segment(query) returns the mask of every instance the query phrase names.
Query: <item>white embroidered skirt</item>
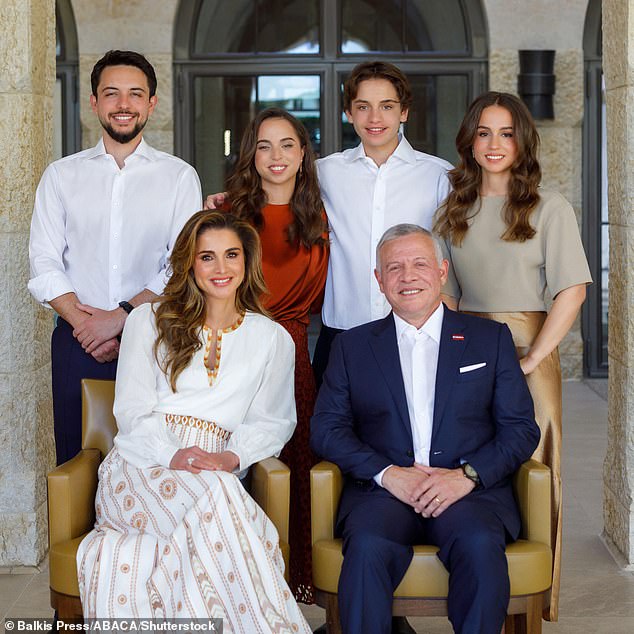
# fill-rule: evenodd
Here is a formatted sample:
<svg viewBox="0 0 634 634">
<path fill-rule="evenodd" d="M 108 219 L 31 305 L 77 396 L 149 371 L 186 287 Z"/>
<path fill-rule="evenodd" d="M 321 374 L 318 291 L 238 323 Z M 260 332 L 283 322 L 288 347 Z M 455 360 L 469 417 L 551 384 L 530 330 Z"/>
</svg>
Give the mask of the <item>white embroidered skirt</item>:
<svg viewBox="0 0 634 634">
<path fill-rule="evenodd" d="M 79 587 L 85 617 L 223 618 L 224 631 L 249 634 L 275 632 L 311 632 L 283 578 L 284 565 L 275 527 L 233 473 L 203 471 L 199 474 L 159 467 L 139 469 L 127 463 L 114 448 L 100 465 L 95 527 L 81 543 L 77 554 Z M 179 435 L 183 447 L 195 444 L 208 451 L 221 451 L 229 437 L 228 433 L 213 424 L 185 417 L 167 416 L 166 425 Z"/>
</svg>

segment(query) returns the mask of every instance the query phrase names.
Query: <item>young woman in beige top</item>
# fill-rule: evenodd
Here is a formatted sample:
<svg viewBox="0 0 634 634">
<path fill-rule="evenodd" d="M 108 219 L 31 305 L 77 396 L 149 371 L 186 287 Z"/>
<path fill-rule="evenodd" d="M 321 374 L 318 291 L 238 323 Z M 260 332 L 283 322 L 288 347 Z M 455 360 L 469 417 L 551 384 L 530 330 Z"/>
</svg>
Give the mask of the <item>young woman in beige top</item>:
<svg viewBox="0 0 634 634">
<path fill-rule="evenodd" d="M 489 92 L 477 98 L 468 109 L 456 138 L 460 164 L 448 174 L 453 190 L 437 214 L 434 226 L 450 264 L 450 275 L 444 290 L 447 303 L 452 307 L 507 323 L 512 332 L 520 361 L 535 403 L 535 415 L 541 430 L 541 441 L 533 457 L 551 466 L 553 477 L 553 537 L 555 548 L 551 605 L 546 618 L 557 620 L 561 546 L 561 491 L 560 468 L 561 444 L 561 374 L 557 347 L 572 325 L 586 296 L 586 284 L 592 281 L 581 242 L 574 212 L 569 203 L 557 193 L 540 189 L 541 171 L 537 158 L 539 136 L 529 111 L 517 97 L 507 93 Z M 553 301 L 548 313 L 546 302 Z"/>
</svg>

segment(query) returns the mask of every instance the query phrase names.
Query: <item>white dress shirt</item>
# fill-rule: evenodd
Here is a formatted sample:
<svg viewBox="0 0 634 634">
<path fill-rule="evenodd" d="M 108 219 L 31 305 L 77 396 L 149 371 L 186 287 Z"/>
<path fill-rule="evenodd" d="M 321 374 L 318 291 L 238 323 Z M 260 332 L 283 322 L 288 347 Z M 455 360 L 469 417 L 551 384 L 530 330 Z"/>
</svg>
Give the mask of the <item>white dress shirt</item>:
<svg viewBox="0 0 634 634">
<path fill-rule="evenodd" d="M 442 302 L 419 330 L 394 314 L 398 349 L 412 434 L 415 462 L 429 467 L 429 459 L 433 426 L 433 414 L 434 410 L 436 377 L 444 310 Z M 375 476 L 375 481 L 382 486 L 382 476 L 388 467 Z"/>
<path fill-rule="evenodd" d="M 143 139 L 121 170 L 112 155 L 108 155 L 101 139 L 95 147 L 58 160 L 47 167 L 37 189 L 31 228 L 29 252 L 32 275 L 28 285 L 33 296 L 44 305 L 63 294 L 74 292 L 82 303 L 106 310 L 116 308 L 119 302 L 128 300 L 146 288 L 159 295 L 165 286 L 167 261 L 174 241 L 187 219 L 202 207 L 201 187 L 196 171 L 181 159 L 152 148 Z"/>
<path fill-rule="evenodd" d="M 165 414 L 190 416 L 213 422 L 223 429 L 232 433 L 226 448 L 240 457 L 240 471 L 262 459 L 279 453 L 292 434 L 296 425 L 296 410 L 294 396 L 294 368 L 295 348 L 291 337 L 283 327 L 262 315 L 247 313 L 242 324 L 236 329 L 222 333 L 218 374 L 210 387 L 205 359 L 205 345 L 196 351 L 190 363 L 179 376 L 176 383 L 177 390 L 173 393 L 168 379 L 157 363 L 152 349 L 157 336 L 152 304 L 138 306 L 128 317 L 123 333 L 116 380 L 114 409 L 118 430 L 114 443 L 122 457 L 139 468 L 161 465 L 167 467 L 176 451 L 181 447 L 178 437 L 167 430 Z M 201 341 L 205 342 L 205 334 L 201 331 Z"/>
<path fill-rule="evenodd" d="M 414 150 L 402 135 L 396 150 L 380 168 L 365 152 L 362 144 L 353 149 L 330 155 L 317 161 L 320 188 L 330 227 L 330 255 L 322 314 L 322 322 L 331 328 L 346 329 L 387 316 L 390 308 L 379 288 L 374 276 L 376 245 L 387 228 L 400 223 L 413 223 L 430 230 L 433 214 L 449 193 L 447 172 L 452 166 L 442 159 Z"/>
</svg>

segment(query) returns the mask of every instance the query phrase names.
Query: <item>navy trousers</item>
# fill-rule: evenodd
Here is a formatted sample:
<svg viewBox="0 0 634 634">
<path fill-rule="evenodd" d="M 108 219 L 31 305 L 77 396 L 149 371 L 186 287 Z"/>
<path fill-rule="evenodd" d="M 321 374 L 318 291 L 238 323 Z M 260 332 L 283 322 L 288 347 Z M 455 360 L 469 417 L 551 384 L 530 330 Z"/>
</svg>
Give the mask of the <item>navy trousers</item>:
<svg viewBox="0 0 634 634">
<path fill-rule="evenodd" d="M 82 349 L 81 345 L 72 335 L 72 326 L 59 316 L 57 325 L 52 334 L 51 347 L 54 429 L 57 465 L 62 464 L 76 455 L 81 449 L 82 416 L 81 383 L 82 378 L 107 379 L 114 380 L 116 376 L 117 361 L 99 363 Z"/>
<path fill-rule="evenodd" d="M 391 628 L 392 595 L 403 577 L 413 557 L 412 543 L 432 543 L 440 548 L 438 555 L 449 572 L 448 617 L 458 634 L 499 634 L 504 622 L 510 595 L 510 588 L 505 550 L 507 534 L 503 524 L 486 500 L 463 498 L 435 519 L 425 519 L 395 498 L 368 494 L 368 500 L 355 506 L 342 523 L 343 549 L 344 558 L 338 589 L 342 629 L 345 634 L 390 634 Z"/>
</svg>

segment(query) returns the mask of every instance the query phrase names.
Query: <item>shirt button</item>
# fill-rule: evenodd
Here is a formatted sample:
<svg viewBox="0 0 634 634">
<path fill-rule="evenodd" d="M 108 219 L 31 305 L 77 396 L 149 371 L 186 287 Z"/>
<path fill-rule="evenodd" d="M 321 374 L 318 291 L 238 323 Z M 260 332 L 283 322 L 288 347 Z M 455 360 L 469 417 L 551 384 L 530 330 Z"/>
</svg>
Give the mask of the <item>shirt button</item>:
<svg viewBox="0 0 634 634">
<path fill-rule="evenodd" d="M 118 233 L 114 233 L 113 236 L 114 238 L 118 238 L 119 234 Z"/>
<path fill-rule="evenodd" d="M 118 265 L 114 264 L 112 268 L 115 270 L 119 269 L 118 268 Z"/>
</svg>

